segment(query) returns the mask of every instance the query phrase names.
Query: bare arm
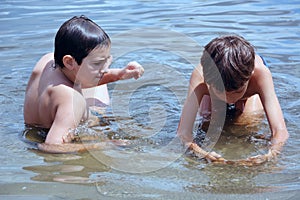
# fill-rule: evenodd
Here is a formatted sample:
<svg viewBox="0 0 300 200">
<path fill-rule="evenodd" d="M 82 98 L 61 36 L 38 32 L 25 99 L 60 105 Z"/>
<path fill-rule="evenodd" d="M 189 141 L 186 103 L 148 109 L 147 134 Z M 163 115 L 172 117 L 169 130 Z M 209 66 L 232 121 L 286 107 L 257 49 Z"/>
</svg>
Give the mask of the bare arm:
<svg viewBox="0 0 300 200">
<path fill-rule="evenodd" d="M 58 86 L 53 89 L 50 96 L 50 100 L 52 109 L 52 113 L 54 120 L 49 131 L 45 141 L 46 144 L 62 144 L 71 140 L 71 135 L 72 135 L 70 131 L 75 129 L 78 125 L 82 119 L 86 111 L 86 103 L 84 97 L 78 92 L 66 86 Z"/>
<path fill-rule="evenodd" d="M 275 91 L 271 73 L 267 67 L 259 67 L 257 78 L 259 93 L 265 112 L 267 117 L 272 134 L 271 143 L 271 149 L 275 154 L 279 152 L 289 136 L 285 123 L 282 111 L 277 97 Z M 262 60 L 259 58 L 257 61 L 259 65 L 263 65 Z"/>
<path fill-rule="evenodd" d="M 188 95 L 183 107 L 179 124 L 177 132 L 177 134 L 180 138 L 184 145 L 188 146 L 192 143 L 193 139 L 192 133 L 194 124 L 198 110 L 199 104 L 196 92 L 192 92 L 190 93 L 192 94 Z"/>
<path fill-rule="evenodd" d="M 204 157 L 211 161 L 219 160 L 221 156 L 213 152 L 208 152 L 204 150 L 195 143 L 193 141 L 193 135 L 192 135 L 194 124 L 199 107 L 200 104 L 204 95 L 208 94 L 208 90 L 203 78 L 200 68 L 202 66 L 198 66 L 193 72 L 191 76 L 188 94 L 182 112 L 179 125 L 178 127 L 177 134 L 185 146 L 191 149 L 197 156 L 202 158 Z"/>
<path fill-rule="evenodd" d="M 58 108 L 56 113 L 56 117 L 48 134 L 45 142 L 37 145 L 39 150 L 49 153 L 77 153 L 84 152 L 90 150 L 100 150 L 104 149 L 113 148 L 117 145 L 118 146 L 124 146 L 128 144 L 127 140 L 103 140 L 103 138 L 98 136 L 93 136 L 87 135 L 78 137 L 74 140 L 73 132 L 68 131 L 73 130 L 77 127 L 85 112 L 85 101 L 83 101 L 81 96 L 78 92 L 78 95 L 74 94 L 74 108 L 74 112 L 70 106 L 72 104 L 64 105 L 60 105 L 60 108 Z M 100 141 L 102 142 L 95 142 Z"/>
<path fill-rule="evenodd" d="M 138 63 L 134 61 L 129 63 L 128 64 L 128 65 L 122 69 L 107 69 L 101 72 L 104 74 L 102 78 L 100 80 L 98 84 L 99 85 L 100 85 L 121 80 L 129 79 L 133 78 L 137 79 L 141 77 L 143 75 L 144 71 L 143 67 Z"/>
<path fill-rule="evenodd" d="M 199 86 L 199 85 L 203 79 L 196 67 L 191 76 L 190 81 L 188 93 L 186 100 L 183 107 L 177 133 L 184 145 L 189 146 L 192 141 L 193 141 L 192 134 L 194 122 L 198 111 L 199 105 L 203 95 Z"/>
<path fill-rule="evenodd" d="M 54 117 L 54 120 L 46 138 L 45 142 L 38 145 L 39 150 L 49 153 L 66 153 L 83 152 L 92 149 L 102 149 L 107 146 L 108 146 L 108 142 L 88 143 L 72 143 L 73 138 L 74 140 L 73 130 L 78 126 L 84 115 L 86 111 L 86 103 L 84 97 L 80 93 L 65 86 L 54 89 L 51 95 L 51 98 L 53 102 L 52 108 Z"/>
</svg>

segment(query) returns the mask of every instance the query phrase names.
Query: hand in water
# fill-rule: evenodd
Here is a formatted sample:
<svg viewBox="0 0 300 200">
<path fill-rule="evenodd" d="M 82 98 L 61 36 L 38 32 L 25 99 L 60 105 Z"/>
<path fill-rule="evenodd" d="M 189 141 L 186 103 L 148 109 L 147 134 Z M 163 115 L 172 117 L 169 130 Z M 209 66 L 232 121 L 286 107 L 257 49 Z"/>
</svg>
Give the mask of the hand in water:
<svg viewBox="0 0 300 200">
<path fill-rule="evenodd" d="M 204 158 L 209 162 L 213 162 L 217 160 L 224 160 L 221 155 L 220 155 L 215 152 L 208 152 L 204 150 L 195 143 L 191 143 L 189 147 L 190 147 L 190 148 L 193 152 L 196 155 L 200 158 Z"/>
<path fill-rule="evenodd" d="M 247 159 L 250 161 L 254 164 L 262 164 L 262 163 L 276 159 L 277 156 L 280 152 L 278 150 L 270 149 L 267 154 L 257 155 L 258 156 L 253 156 Z"/>
<path fill-rule="evenodd" d="M 195 143 L 191 143 L 189 147 L 198 157 L 203 158 L 204 158 L 209 162 L 220 164 L 239 165 L 246 166 L 250 166 L 259 165 L 272 160 L 275 159 L 280 152 L 277 150 L 271 148 L 268 152 L 267 154 L 264 154 L 250 157 L 246 159 L 232 160 L 227 160 L 225 159 L 215 152 L 208 152 L 204 150 L 196 144 Z"/>
</svg>

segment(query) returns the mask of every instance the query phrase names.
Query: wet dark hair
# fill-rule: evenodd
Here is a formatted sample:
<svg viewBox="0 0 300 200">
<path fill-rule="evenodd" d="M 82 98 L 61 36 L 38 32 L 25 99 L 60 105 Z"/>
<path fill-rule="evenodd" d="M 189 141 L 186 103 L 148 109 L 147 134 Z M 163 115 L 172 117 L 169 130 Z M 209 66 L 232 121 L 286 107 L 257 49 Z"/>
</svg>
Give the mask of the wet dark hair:
<svg viewBox="0 0 300 200">
<path fill-rule="evenodd" d="M 79 66 L 82 62 L 82 61 L 94 48 L 98 47 L 106 47 L 110 46 L 111 42 L 109 37 L 101 27 L 94 22 L 88 18 L 82 15 L 83 16 L 75 16 L 63 23 L 59 29 L 55 37 L 55 41 L 54 58 L 56 66 L 64 67 L 63 60 L 62 60 L 65 55 L 71 55 L 76 61 Z"/>
<path fill-rule="evenodd" d="M 236 90 L 244 86 L 246 82 L 250 79 L 251 74 L 254 68 L 255 52 L 253 46 L 247 41 L 243 37 L 235 35 L 229 35 L 216 38 L 209 42 L 204 48 L 203 54 L 201 58 L 201 64 L 203 68 L 204 79 L 206 83 L 213 86 L 216 90 L 223 92 L 225 88 L 228 92 Z"/>
</svg>

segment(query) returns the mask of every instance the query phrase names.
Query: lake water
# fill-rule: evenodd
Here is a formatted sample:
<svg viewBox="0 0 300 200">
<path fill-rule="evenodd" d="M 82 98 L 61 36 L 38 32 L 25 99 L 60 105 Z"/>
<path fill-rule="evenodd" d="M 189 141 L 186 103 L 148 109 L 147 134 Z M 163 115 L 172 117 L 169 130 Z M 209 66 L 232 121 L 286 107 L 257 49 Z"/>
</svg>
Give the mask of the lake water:
<svg viewBox="0 0 300 200">
<path fill-rule="evenodd" d="M 92 0 L 84 1 L 56 0 L 48 1 L 26 0 L 1 0 L 0 5 L 0 58 L 1 62 L 0 81 L 0 118 L 0 199 L 237 199 L 296 199 L 300 193 L 300 138 L 299 134 L 300 88 L 300 28 L 300 0 L 277 1 L 265 0 L 236 1 L 232 0 L 208 1 L 171 1 L 167 0 L 157 1 L 100 1 Z M 283 110 L 290 137 L 282 153 L 276 161 L 253 167 L 232 166 L 209 164 L 181 152 L 179 147 L 173 144 L 182 106 L 186 95 L 189 77 L 194 67 L 198 64 L 203 46 L 217 35 L 235 33 L 243 36 L 253 44 L 260 55 L 264 56 L 272 71 L 276 91 Z M 53 42 L 56 31 L 63 22 L 73 16 L 83 14 L 97 22 L 112 38 L 112 54 L 115 60 L 111 67 L 122 67 L 131 60 L 138 60 L 145 68 L 145 76 L 136 81 L 131 80 L 110 84 L 111 105 L 103 115 L 99 116 L 102 120 L 101 125 L 88 129 L 83 127 L 84 131 L 93 134 L 102 134 L 114 139 L 125 138 L 132 142 L 130 146 L 75 154 L 45 154 L 23 142 L 19 137 L 24 129 L 23 110 L 23 102 L 26 85 L 34 65 L 43 54 L 53 51 Z M 229 158 L 255 155 L 265 150 L 266 144 L 262 141 L 252 142 L 245 136 L 234 137 L 226 135 L 219 138 L 214 150 Z M 234 127 L 231 131 L 242 135 L 249 132 L 268 133 L 269 129 L 265 117 L 254 127 Z"/>
</svg>

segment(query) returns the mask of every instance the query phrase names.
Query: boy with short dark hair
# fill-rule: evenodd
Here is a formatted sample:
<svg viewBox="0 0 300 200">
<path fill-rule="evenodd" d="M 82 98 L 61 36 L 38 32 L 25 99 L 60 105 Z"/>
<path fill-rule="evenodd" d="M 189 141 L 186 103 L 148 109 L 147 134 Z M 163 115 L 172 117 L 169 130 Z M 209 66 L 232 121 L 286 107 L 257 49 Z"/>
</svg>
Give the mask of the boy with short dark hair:
<svg viewBox="0 0 300 200">
<path fill-rule="evenodd" d="M 130 62 L 127 66 L 122 69 L 108 69 L 112 61 L 112 57 L 110 53 L 111 42 L 108 35 L 96 23 L 84 16 L 71 18 L 62 25 L 58 31 L 55 38 L 55 48 L 54 53 L 47 54 L 40 59 L 33 70 L 26 90 L 24 106 L 24 117 L 26 125 L 38 127 L 49 130 L 45 140 L 45 144 L 50 145 L 58 145 L 72 141 L 72 134 L 81 121 L 88 118 L 88 112 L 86 100 L 82 93 L 82 89 L 89 88 L 120 80 L 133 78 L 137 79 L 143 74 L 144 70 L 141 65 L 136 62 Z M 96 95 L 105 98 L 108 92 L 104 90 L 103 94 Z M 44 148 L 41 144 L 39 148 Z M 56 151 L 53 148 L 51 152 Z"/>
<path fill-rule="evenodd" d="M 181 140 L 198 155 L 200 154 L 209 160 L 216 161 L 222 157 L 214 152 L 208 153 L 193 142 L 192 134 L 193 126 L 197 113 L 207 118 L 214 110 L 219 108 L 214 108 L 215 102 L 220 101 L 224 102 L 227 107 L 227 112 L 234 109 L 234 115 L 237 116 L 236 120 L 250 113 L 265 111 L 270 127 L 272 133 L 271 146 L 270 150 L 268 154 L 255 157 L 259 158 L 259 162 L 267 160 L 277 155 L 288 138 L 288 134 L 279 102 L 275 93 L 271 72 L 266 66 L 262 58 L 256 54 L 251 44 L 242 37 L 233 35 L 219 37 L 214 39 L 205 46 L 201 59 L 201 63 L 193 72 L 191 76 L 188 95 L 183 108 L 180 122 L 177 133 Z M 248 160 L 255 160 L 253 157 Z"/>
</svg>

